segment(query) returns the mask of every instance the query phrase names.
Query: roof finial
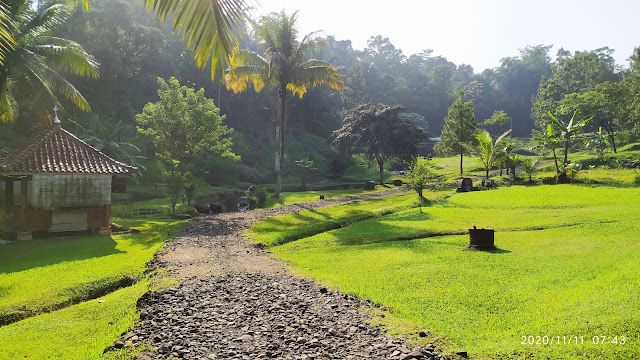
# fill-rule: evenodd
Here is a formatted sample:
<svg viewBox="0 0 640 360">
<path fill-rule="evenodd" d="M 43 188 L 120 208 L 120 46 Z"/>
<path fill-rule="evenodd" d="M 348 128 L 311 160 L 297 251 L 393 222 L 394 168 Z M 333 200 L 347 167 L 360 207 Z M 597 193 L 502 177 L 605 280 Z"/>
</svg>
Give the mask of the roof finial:
<svg viewBox="0 0 640 360">
<path fill-rule="evenodd" d="M 57 112 L 61 109 L 59 109 L 57 104 L 56 103 L 53 109 L 55 115 L 54 116 L 53 124 L 58 125 L 62 124 L 61 123 L 60 119 L 58 118 L 58 114 Z"/>
</svg>

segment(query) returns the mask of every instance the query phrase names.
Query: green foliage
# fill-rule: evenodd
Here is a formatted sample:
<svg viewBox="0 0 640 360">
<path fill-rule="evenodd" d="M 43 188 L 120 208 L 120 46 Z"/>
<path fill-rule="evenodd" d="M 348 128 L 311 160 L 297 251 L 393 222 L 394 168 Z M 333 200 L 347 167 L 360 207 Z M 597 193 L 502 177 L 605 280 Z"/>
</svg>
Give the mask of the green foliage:
<svg viewBox="0 0 640 360">
<path fill-rule="evenodd" d="M 547 129 L 547 135 L 551 138 L 555 138 L 554 142 L 563 142 L 564 146 L 564 157 L 563 166 L 565 167 L 569 165 L 569 152 L 572 145 L 572 141 L 580 132 L 593 118 L 593 116 L 581 118 L 578 118 L 579 112 L 575 109 L 570 119 L 566 122 L 551 112 L 548 112 L 548 116 L 552 120 Z M 555 151 L 554 156 L 555 158 Z"/>
<path fill-rule="evenodd" d="M 30 0 L 10 0 L 5 4 L 7 13 L 13 24 L 7 29 L 15 43 L 3 49 L 4 61 L 0 70 L 0 122 L 12 121 L 21 113 L 37 118 L 46 118 L 54 105 L 66 99 L 83 111 L 90 111 L 90 106 L 86 100 L 64 75 L 65 73 L 80 77 L 98 77 L 98 62 L 84 50 L 80 44 L 64 38 L 55 36 L 55 32 L 59 25 L 65 23 L 69 17 L 69 9 L 62 3 L 55 1 L 43 3 L 43 6 L 33 7 Z M 0 25 L 0 38 L 3 33 Z"/>
<path fill-rule="evenodd" d="M 484 166 L 486 179 L 489 180 L 489 173 L 490 169 L 494 166 L 494 163 L 499 156 L 498 146 L 499 146 L 503 139 L 511 133 L 511 130 L 508 131 L 499 136 L 494 142 L 489 132 L 485 131 L 480 132 L 476 135 L 476 139 L 478 143 L 478 156 L 480 160 Z"/>
<path fill-rule="evenodd" d="M 264 208 L 266 204 L 269 195 L 266 189 L 262 186 L 254 187 L 254 190 L 248 194 L 248 198 L 250 205 L 251 209 L 260 208 Z"/>
<path fill-rule="evenodd" d="M 180 34 L 184 37 L 198 67 L 203 68 L 209 65 L 211 70 L 211 78 L 214 79 L 220 68 L 224 69 L 233 50 L 237 47 L 238 43 L 233 33 L 237 28 L 243 25 L 248 16 L 249 9 L 253 2 L 252 0 L 192 0 L 188 1 L 170 0 L 144 0 L 145 6 L 156 15 L 158 19 L 164 22 L 168 19 L 172 19 L 174 31 Z"/>
<path fill-rule="evenodd" d="M 530 184 L 533 180 L 532 179 L 533 175 L 536 171 L 539 163 L 538 161 L 535 161 L 529 158 L 527 158 L 522 162 L 524 169 L 524 170 L 528 177 Z"/>
<path fill-rule="evenodd" d="M 460 154 L 460 176 L 463 172 L 463 158 L 464 154 L 469 152 L 472 146 L 477 129 L 474 116 L 473 101 L 464 101 L 464 94 L 460 92 L 451 106 L 445 119 L 444 126 L 441 136 L 441 141 L 437 146 L 436 151 L 441 154 Z"/>
<path fill-rule="evenodd" d="M 219 110 L 211 99 L 205 98 L 204 89 L 196 90 L 180 85 L 177 79 L 171 78 L 168 82 L 158 77 L 158 101 L 146 104 L 142 113 L 137 115 L 138 133 L 152 139 L 160 158 L 166 161 L 177 161 L 177 168 L 182 170 L 188 167 L 196 154 L 200 152 L 209 152 L 225 157 L 235 158 L 236 156 L 231 149 L 231 130 L 222 124 L 225 117 L 219 114 Z"/>
<path fill-rule="evenodd" d="M 159 88 L 158 93 L 159 101 L 145 105 L 143 112 L 137 115 L 138 133 L 149 138 L 153 141 L 158 156 L 164 163 L 166 169 L 164 175 L 169 188 L 172 207 L 175 216 L 175 207 L 177 200 L 183 189 L 185 175 L 195 156 L 199 153 L 207 153 L 229 158 L 238 158 L 232 151 L 231 130 L 223 125 L 224 117 L 219 114 L 219 110 L 211 99 L 205 98 L 204 89 L 197 91 L 180 85 L 177 79 L 172 78 L 167 82 L 159 77 L 158 82 Z"/>
<path fill-rule="evenodd" d="M 117 160 L 139 168 L 144 171 L 146 168 L 141 162 L 147 158 L 141 155 L 141 148 L 134 144 L 136 131 L 134 126 L 125 123 L 121 120 L 114 121 L 96 116 L 91 116 L 85 125 L 72 120 L 68 120 L 79 129 L 74 133 L 87 143 L 111 157 Z"/>
<path fill-rule="evenodd" d="M 560 55 L 553 66 L 551 76 L 541 82 L 534 105 L 533 114 L 539 128 L 544 128 L 548 122 L 547 111 L 559 112 L 558 104 L 569 94 L 582 92 L 600 83 L 619 80 L 616 72 L 615 61 L 612 55 L 613 50 L 605 47 L 591 51 L 579 51 L 570 56 Z M 569 112 L 577 110 L 573 107 Z"/>
<path fill-rule="evenodd" d="M 343 86 L 342 78 L 337 69 L 326 61 L 309 58 L 310 52 L 316 44 L 312 32 L 298 41 L 297 18 L 297 12 L 289 15 L 283 11 L 263 16 L 255 29 L 255 33 L 259 41 L 264 48 L 264 57 L 255 52 L 246 50 L 236 50 L 231 58 L 230 65 L 225 78 L 226 88 L 237 94 L 246 91 L 249 85 L 253 86 L 255 91 L 260 92 L 266 85 L 272 85 L 277 89 L 279 100 L 279 114 L 280 120 L 276 138 L 278 145 L 276 153 L 276 170 L 277 178 L 275 196 L 279 196 L 282 186 L 282 168 L 285 162 L 285 139 L 287 132 L 287 103 L 288 91 L 302 99 L 310 89 L 320 85 L 324 85 L 336 91 L 342 90 Z"/>
<path fill-rule="evenodd" d="M 430 185 L 434 188 L 436 187 L 437 175 L 434 173 L 432 164 L 426 158 L 417 158 L 413 164 L 410 172 L 407 177 L 408 185 L 417 193 L 420 206 L 423 205 L 424 198 L 423 193 Z"/>
<path fill-rule="evenodd" d="M 500 110 L 494 112 L 491 117 L 487 119 L 482 122 L 482 125 L 487 126 L 502 126 L 510 122 L 512 118 L 504 111 Z"/>
<path fill-rule="evenodd" d="M 353 152 L 360 150 L 364 152 L 370 161 L 375 159 L 379 170 L 379 184 L 384 185 L 384 166 L 386 161 L 393 157 L 409 162 L 418 154 L 418 145 L 426 139 L 426 134 L 419 128 L 405 118 L 401 117 L 402 108 L 398 106 L 390 106 L 382 104 L 369 103 L 358 106 L 345 112 L 341 125 L 333 134 L 334 142 L 342 149 Z"/>
</svg>

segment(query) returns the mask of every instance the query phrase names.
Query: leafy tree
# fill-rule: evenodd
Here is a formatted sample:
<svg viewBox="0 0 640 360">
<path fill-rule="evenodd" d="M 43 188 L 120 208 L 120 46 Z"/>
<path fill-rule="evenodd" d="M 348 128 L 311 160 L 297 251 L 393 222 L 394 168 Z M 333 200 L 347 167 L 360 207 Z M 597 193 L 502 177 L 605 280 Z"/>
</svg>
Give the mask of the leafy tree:
<svg viewBox="0 0 640 360">
<path fill-rule="evenodd" d="M 531 116 L 531 109 L 532 99 L 536 96 L 541 80 L 551 72 L 551 66 L 549 52 L 551 46 L 545 45 L 538 45 L 522 48 L 518 57 L 507 57 L 502 59 L 499 67 L 495 69 L 491 80 L 495 84 L 496 100 L 496 107 L 503 109 L 509 114 L 514 121 L 511 127 L 514 134 L 520 136 L 527 135 L 534 126 Z"/>
<path fill-rule="evenodd" d="M 302 190 L 306 190 L 307 182 L 312 175 L 318 170 L 314 165 L 314 161 L 307 157 L 301 159 L 294 162 L 299 171 L 302 182 L 301 186 Z"/>
<path fill-rule="evenodd" d="M 473 101 L 464 101 L 464 95 L 460 91 L 456 99 L 450 107 L 444 125 L 441 137 L 441 142 L 438 146 L 437 150 L 441 153 L 455 153 L 460 155 L 460 175 L 463 175 L 463 160 L 464 154 L 468 152 L 472 147 L 477 129 L 475 121 L 473 106 Z"/>
<path fill-rule="evenodd" d="M 602 160 L 609 146 L 608 141 L 608 137 L 605 131 L 604 132 L 601 126 L 596 133 L 587 134 L 587 139 L 586 143 L 587 147 L 593 151 L 598 157 L 598 159 Z"/>
<path fill-rule="evenodd" d="M 421 212 L 424 199 L 423 192 L 429 185 L 433 185 L 437 178 L 433 169 L 431 165 L 427 159 L 423 158 L 417 158 L 412 165 L 410 173 L 408 175 L 408 182 L 411 187 L 417 194 L 419 199 L 420 207 Z"/>
<path fill-rule="evenodd" d="M 628 114 L 623 125 L 624 128 L 630 131 L 635 132 L 636 136 L 640 137 L 640 117 L 640 47 L 635 49 L 633 54 L 630 59 L 630 65 L 629 69 L 625 74 L 622 84 L 628 93 L 629 96 L 627 104 L 628 110 Z"/>
<path fill-rule="evenodd" d="M 564 157 L 563 166 L 566 167 L 569 163 L 568 155 L 574 139 L 585 126 L 591 121 L 593 117 L 579 118 L 578 119 L 579 113 L 576 109 L 570 119 L 566 122 L 551 112 L 548 112 L 548 116 L 552 120 L 548 129 L 550 136 L 554 136 L 564 143 Z"/>
<path fill-rule="evenodd" d="M 231 65 L 226 76 L 226 86 L 235 93 L 245 92 L 248 86 L 252 85 L 255 91 L 259 92 L 267 85 L 272 85 L 277 88 L 279 99 L 279 107 L 280 125 L 277 134 L 278 149 L 276 153 L 276 166 L 277 180 L 275 196 L 279 196 L 282 185 L 282 167 L 285 156 L 285 139 L 287 131 L 287 99 L 289 91 L 302 99 L 309 89 L 319 85 L 325 85 L 336 91 L 341 90 L 343 85 L 342 79 L 335 67 L 327 62 L 315 59 L 309 59 L 308 55 L 314 44 L 313 33 L 309 34 L 298 40 L 298 32 L 296 27 L 297 13 L 288 16 L 284 11 L 263 17 L 256 28 L 256 34 L 265 49 L 265 58 L 255 52 L 245 50 L 234 53 L 231 59 Z"/>
<path fill-rule="evenodd" d="M 493 112 L 492 116 L 484 121 L 483 121 L 482 125 L 485 126 L 502 126 L 510 122 L 511 121 L 511 117 L 504 111 L 500 110 Z"/>
<path fill-rule="evenodd" d="M 618 80 L 620 75 L 616 73 L 615 61 L 612 55 L 613 50 L 605 47 L 591 51 L 576 52 L 572 56 L 561 52 L 553 67 L 551 76 L 541 82 L 533 108 L 533 115 L 540 129 L 545 127 L 548 122 L 547 111 L 558 112 L 558 104 L 569 94 L 584 91 L 598 84 L 605 82 L 614 82 Z"/>
<path fill-rule="evenodd" d="M 143 112 L 137 115 L 138 133 L 148 137 L 153 141 L 158 155 L 168 169 L 167 177 L 176 188 L 172 192 L 176 197 L 188 168 L 196 154 L 200 152 L 214 153 L 223 157 L 237 158 L 232 151 L 231 130 L 222 124 L 226 117 L 220 115 L 213 101 L 205 97 L 203 88 L 198 91 L 181 85 L 176 78 L 171 78 L 168 82 L 159 77 L 158 82 L 158 101 L 145 105 Z M 172 205 L 172 210 L 175 216 L 175 201 Z"/>
<path fill-rule="evenodd" d="M 5 2 L 9 17 L 13 20 L 10 31 L 15 44 L 4 49 L 4 62 L 0 70 L 0 121 L 8 122 L 15 119 L 21 107 L 21 102 L 36 95 L 41 97 L 29 106 L 34 115 L 41 117 L 48 113 L 54 104 L 60 103 L 61 98 L 65 98 L 84 111 L 90 111 L 89 104 L 76 88 L 64 77 L 64 73 L 79 76 L 98 77 L 98 63 L 78 43 L 53 35 L 58 26 L 68 20 L 69 10 L 65 5 L 54 1 L 35 8 L 30 0 L 11 0 Z"/>
<path fill-rule="evenodd" d="M 498 137 L 494 142 L 489 132 L 487 131 L 482 131 L 476 135 L 476 139 L 478 143 L 478 152 L 479 158 L 483 165 L 485 169 L 485 173 L 487 181 L 489 178 L 489 173 L 495 162 L 497 155 L 497 148 L 504 138 L 510 134 L 512 130 L 508 130 Z"/>
<path fill-rule="evenodd" d="M 384 167 L 385 161 L 393 157 L 406 161 L 412 160 L 418 153 L 418 144 L 425 140 L 425 134 L 409 121 L 401 117 L 402 107 L 372 103 L 368 103 L 356 107 L 345 112 L 345 116 L 340 127 L 333 134 L 335 143 L 346 149 L 362 149 L 369 159 L 376 161 L 379 171 L 379 183 L 384 186 Z"/>
<path fill-rule="evenodd" d="M 582 92 L 568 94 L 558 103 L 558 112 L 564 115 L 569 114 L 577 109 L 582 113 L 592 115 L 594 119 L 593 124 L 598 126 L 595 130 L 600 129 L 605 131 L 612 149 L 614 153 L 617 153 L 617 149 L 615 133 L 625 122 L 628 110 L 627 106 L 628 98 L 628 94 L 624 86 L 619 83 L 605 82 L 596 85 Z"/>
</svg>

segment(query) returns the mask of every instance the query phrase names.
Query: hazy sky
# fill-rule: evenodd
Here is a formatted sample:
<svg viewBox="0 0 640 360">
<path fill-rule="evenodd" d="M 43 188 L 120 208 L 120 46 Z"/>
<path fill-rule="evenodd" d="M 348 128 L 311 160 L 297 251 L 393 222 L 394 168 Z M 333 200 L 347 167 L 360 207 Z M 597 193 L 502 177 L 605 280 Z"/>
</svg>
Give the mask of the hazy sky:
<svg viewBox="0 0 640 360">
<path fill-rule="evenodd" d="M 605 46 L 615 49 L 615 56 L 618 63 L 625 66 L 633 48 L 640 45 L 640 0 L 413 0 L 259 0 L 258 14 L 284 9 L 288 11 L 300 10 L 299 28 L 304 33 L 322 29 L 326 35 L 335 35 L 337 39 L 350 39 L 356 49 L 363 49 L 369 36 L 379 34 L 387 37 L 406 54 L 416 53 L 424 49 L 433 49 L 435 55 L 441 55 L 458 64 L 464 63 L 472 65 L 476 71 L 498 66 L 501 58 L 518 54 L 518 49 L 535 44 L 554 44 L 551 55 L 555 56 L 556 50 L 561 47 L 570 50 L 589 50 Z"/>
</svg>

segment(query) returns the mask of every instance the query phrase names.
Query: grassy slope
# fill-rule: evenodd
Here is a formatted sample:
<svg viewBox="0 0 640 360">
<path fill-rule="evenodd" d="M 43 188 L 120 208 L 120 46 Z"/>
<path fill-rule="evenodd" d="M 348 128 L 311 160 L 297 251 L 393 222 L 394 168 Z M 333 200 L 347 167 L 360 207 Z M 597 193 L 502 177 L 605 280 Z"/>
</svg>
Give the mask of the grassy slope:
<svg viewBox="0 0 640 360">
<path fill-rule="evenodd" d="M 640 201 L 637 190 L 606 187 L 567 186 L 515 187 L 486 192 L 456 195 L 450 199 L 447 206 L 426 209 L 424 214 L 410 210 L 360 223 L 272 248 L 278 256 L 291 262 L 296 269 L 347 292 L 356 294 L 390 306 L 398 317 L 408 320 L 443 338 L 452 350 L 462 346 L 478 357 L 521 357 L 552 358 L 581 356 L 593 358 L 614 357 L 631 359 L 640 357 L 640 315 L 635 309 L 640 308 L 640 301 L 635 295 L 640 289 L 640 281 L 633 270 L 639 267 L 640 244 L 634 236 L 640 229 L 640 223 L 623 220 L 637 217 Z M 494 253 L 466 251 L 467 236 L 443 236 L 404 241 L 392 240 L 399 237 L 462 231 L 473 224 L 498 228 L 497 243 L 500 250 Z M 522 335 L 584 335 L 590 344 L 592 335 L 626 335 L 627 345 L 573 345 L 525 346 L 520 344 Z M 542 227 L 546 230 L 521 230 Z"/>
<path fill-rule="evenodd" d="M 144 280 L 130 287 L 121 289 L 98 299 L 92 300 L 75 305 L 50 313 L 37 316 L 15 323 L 0 328 L 0 337 L 4 346 L 0 346 L 0 359 L 100 359 L 105 348 L 109 346 L 125 331 L 129 328 L 137 317 L 136 302 L 148 289 L 148 282 Z"/>
<path fill-rule="evenodd" d="M 417 198 L 415 194 L 411 193 L 364 201 L 350 201 L 347 206 L 339 205 L 276 216 L 262 221 L 247 231 L 247 235 L 255 241 L 270 246 L 284 243 L 356 222 L 370 218 L 381 216 L 416 206 Z M 439 192 L 430 197 L 434 199 L 441 199 L 447 196 L 451 192 Z"/>
<path fill-rule="evenodd" d="M 316 191 L 294 192 L 285 192 L 280 194 L 280 199 L 269 197 L 265 205 L 266 208 L 277 208 L 282 206 L 303 203 L 318 201 L 320 195 L 324 195 L 326 199 L 345 197 L 373 191 L 358 189 L 347 189 L 345 190 L 330 190 Z M 382 191 L 389 189 L 378 185 L 374 191 Z"/>
<path fill-rule="evenodd" d="M 141 277 L 148 261 L 180 223 L 172 220 L 148 220 L 146 221 L 125 221 L 126 225 L 133 226 L 143 231 L 141 234 L 78 237 L 59 239 L 47 239 L 16 243 L 0 246 L 0 315 L 41 312 L 60 305 L 85 299 L 95 293 L 112 288 L 125 278 L 137 279 Z"/>
</svg>

